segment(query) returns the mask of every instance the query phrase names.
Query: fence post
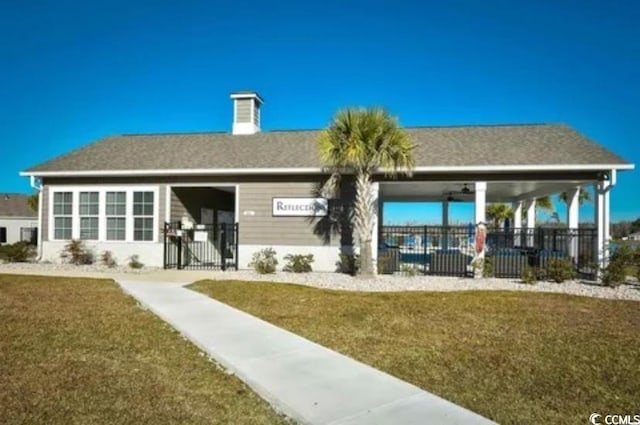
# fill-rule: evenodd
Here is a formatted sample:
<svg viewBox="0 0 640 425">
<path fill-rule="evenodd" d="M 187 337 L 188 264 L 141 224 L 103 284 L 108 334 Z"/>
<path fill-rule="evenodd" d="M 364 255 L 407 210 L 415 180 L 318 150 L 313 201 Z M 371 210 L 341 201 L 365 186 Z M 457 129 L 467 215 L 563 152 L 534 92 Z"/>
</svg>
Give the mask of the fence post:
<svg viewBox="0 0 640 425">
<path fill-rule="evenodd" d="M 427 274 L 428 259 L 427 256 L 427 225 L 424 225 L 423 228 L 422 242 L 423 250 L 423 274 Z"/>
<path fill-rule="evenodd" d="M 183 238 L 181 235 L 176 238 L 177 240 L 177 269 L 180 270 L 182 269 L 182 250 Z"/>
<path fill-rule="evenodd" d="M 221 267 L 224 272 L 226 269 L 226 247 L 227 249 L 226 242 L 226 233 L 225 224 L 222 224 L 221 227 L 221 250 L 220 248 L 221 254 Z"/>
<path fill-rule="evenodd" d="M 235 252 L 235 256 L 234 260 L 235 264 L 235 270 L 238 271 L 239 267 L 239 223 L 235 223 L 234 226 L 235 235 L 234 233 Z"/>
<path fill-rule="evenodd" d="M 164 225 L 163 242 L 164 240 L 163 251 L 163 269 L 167 270 L 167 254 L 168 256 L 167 249 L 167 233 L 168 229 L 167 226 L 168 222 L 165 222 Z"/>
</svg>

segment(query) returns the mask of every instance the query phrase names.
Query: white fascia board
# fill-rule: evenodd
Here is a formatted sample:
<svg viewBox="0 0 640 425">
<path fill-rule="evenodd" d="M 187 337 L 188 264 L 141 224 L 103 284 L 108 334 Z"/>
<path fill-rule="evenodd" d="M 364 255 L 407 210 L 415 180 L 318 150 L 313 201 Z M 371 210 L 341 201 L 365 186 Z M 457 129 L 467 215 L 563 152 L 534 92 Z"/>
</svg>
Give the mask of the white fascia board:
<svg viewBox="0 0 640 425">
<path fill-rule="evenodd" d="M 53 177 L 112 176 L 156 176 L 179 175 L 245 175 L 270 174 L 274 175 L 291 174 L 325 174 L 329 172 L 322 167 L 292 167 L 288 168 L 233 168 L 211 169 L 160 169 L 138 170 L 96 170 L 64 171 L 20 172 L 21 176 Z M 459 172 L 508 172 L 531 171 L 591 171 L 614 170 L 634 170 L 635 164 L 560 164 L 558 165 L 530 165 L 466 166 L 439 166 L 415 167 L 411 171 L 420 173 L 427 172 L 436 173 Z M 384 173 L 385 169 L 380 169 L 378 173 Z"/>
<path fill-rule="evenodd" d="M 20 176 L 56 177 L 107 176 L 163 176 L 186 175 L 213 175 L 264 174 L 312 174 L 323 173 L 323 169 L 319 167 L 315 168 L 310 167 L 308 168 L 248 168 L 202 169 L 186 169 L 134 170 L 93 170 L 71 171 L 54 171 L 32 172 L 21 172 Z"/>
</svg>

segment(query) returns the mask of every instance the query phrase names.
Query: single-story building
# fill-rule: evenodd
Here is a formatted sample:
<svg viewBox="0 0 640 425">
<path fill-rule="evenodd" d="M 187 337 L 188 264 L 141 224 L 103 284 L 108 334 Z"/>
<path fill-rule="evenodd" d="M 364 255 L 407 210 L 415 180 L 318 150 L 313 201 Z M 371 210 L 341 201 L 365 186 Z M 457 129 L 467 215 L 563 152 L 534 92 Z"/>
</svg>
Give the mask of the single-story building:
<svg viewBox="0 0 640 425">
<path fill-rule="evenodd" d="M 630 234 L 629 234 L 626 239 L 628 240 L 635 241 L 640 241 L 640 232 L 635 232 Z"/>
<path fill-rule="evenodd" d="M 0 193 L 0 244 L 12 244 L 21 241 L 35 244 L 37 239 L 38 221 L 38 214 L 27 204 L 28 196 L 23 194 L 11 193 Z"/>
<path fill-rule="evenodd" d="M 23 171 L 40 191 L 41 258 L 52 261 L 59 259 L 60 251 L 69 239 L 82 239 L 98 253 L 108 249 L 121 261 L 136 254 L 145 265 L 199 268 L 233 267 L 246 268 L 254 251 L 273 246 L 281 260 L 285 254 L 312 253 L 315 257 L 314 270 L 334 271 L 341 252 L 350 252 L 354 243 L 342 214 L 354 193 L 346 187 L 339 196 L 328 197 L 321 187 L 329 173 L 318 157 L 316 145 L 319 130 L 261 131 L 262 98 L 255 92 L 232 92 L 233 112 L 232 132 L 148 134 L 127 134 L 108 137 Z M 513 228 L 535 228 L 535 198 L 560 192 L 569 192 L 568 227 L 578 229 L 578 187 L 595 186 L 598 256 L 605 259 L 609 230 L 609 193 L 616 183 L 618 171 L 631 169 L 635 166 L 565 125 L 539 124 L 533 125 L 484 125 L 441 127 L 414 127 L 405 129 L 417 146 L 414 152 L 416 164 L 412 178 L 388 179 L 380 169 L 372 188 L 377 200 L 377 223 L 382 223 L 382 204 L 387 201 L 442 201 L 444 227 L 447 223 L 448 202 L 459 199 L 475 203 L 475 223 L 484 222 L 486 202 L 512 202 L 517 211 Z M 374 243 L 378 245 L 382 226 L 377 224 Z"/>
</svg>

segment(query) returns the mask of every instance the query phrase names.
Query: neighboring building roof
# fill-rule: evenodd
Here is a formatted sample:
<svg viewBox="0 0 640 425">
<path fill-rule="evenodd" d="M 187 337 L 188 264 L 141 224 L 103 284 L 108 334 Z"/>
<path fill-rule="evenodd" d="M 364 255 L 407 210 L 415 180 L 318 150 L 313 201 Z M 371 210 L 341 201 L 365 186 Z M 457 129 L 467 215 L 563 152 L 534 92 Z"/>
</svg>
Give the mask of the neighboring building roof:
<svg viewBox="0 0 640 425">
<path fill-rule="evenodd" d="M 262 169 L 291 168 L 322 168 L 317 152 L 316 143 L 319 130 L 266 131 L 251 135 L 233 135 L 228 133 L 150 134 L 113 136 L 106 138 L 26 170 L 25 175 L 54 172 L 73 172 L 143 170 Z M 631 164 L 565 125 L 540 124 L 536 125 L 506 125 L 404 128 L 417 145 L 414 155 L 417 167 L 458 167 L 586 165 L 604 165 L 627 169 Z"/>
<path fill-rule="evenodd" d="M 37 213 L 28 206 L 27 200 L 29 196 L 28 195 L 12 193 L 0 193 L 0 217 L 30 217 L 37 218 Z"/>
</svg>

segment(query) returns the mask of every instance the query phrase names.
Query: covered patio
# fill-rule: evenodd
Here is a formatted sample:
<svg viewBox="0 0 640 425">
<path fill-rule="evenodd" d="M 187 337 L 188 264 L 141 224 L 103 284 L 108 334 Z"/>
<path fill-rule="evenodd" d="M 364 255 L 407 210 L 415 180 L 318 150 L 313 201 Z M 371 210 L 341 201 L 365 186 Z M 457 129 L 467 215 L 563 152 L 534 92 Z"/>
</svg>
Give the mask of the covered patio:
<svg viewBox="0 0 640 425">
<path fill-rule="evenodd" d="M 411 268 L 416 272 L 424 274 L 478 277 L 478 260 L 491 259 L 494 277 L 520 277 L 524 267 L 544 268 L 550 259 L 568 259 L 580 277 L 595 278 L 599 269 L 607 265 L 609 256 L 610 224 L 610 194 L 616 183 L 617 169 L 601 170 L 594 166 L 585 165 L 562 170 L 557 167 L 539 167 L 527 171 L 501 170 L 499 166 L 479 172 L 456 173 L 446 172 L 425 174 L 418 171 L 411 178 L 395 180 L 381 179 L 372 187 L 377 198 L 377 224 L 373 242 L 378 246 L 377 259 L 381 273 L 401 272 Z M 441 206 L 441 225 L 409 226 L 383 225 L 385 202 L 438 202 Z M 565 224 L 549 227 L 536 223 L 536 199 L 542 197 L 566 192 L 567 203 Z M 487 203 L 505 203 L 512 206 L 514 217 L 507 225 L 497 228 L 487 225 Z M 579 190 L 593 187 L 594 216 L 582 220 L 594 224 L 589 226 L 580 225 L 579 206 Z M 450 222 L 450 206 L 459 202 L 472 203 L 474 220 L 464 224 Z"/>
</svg>

